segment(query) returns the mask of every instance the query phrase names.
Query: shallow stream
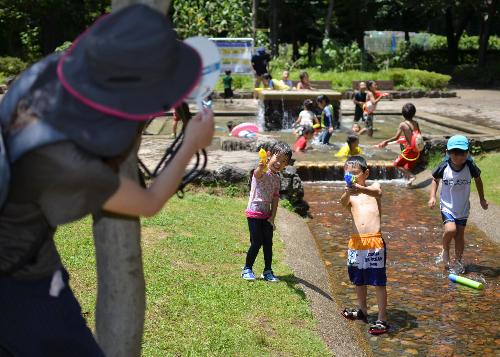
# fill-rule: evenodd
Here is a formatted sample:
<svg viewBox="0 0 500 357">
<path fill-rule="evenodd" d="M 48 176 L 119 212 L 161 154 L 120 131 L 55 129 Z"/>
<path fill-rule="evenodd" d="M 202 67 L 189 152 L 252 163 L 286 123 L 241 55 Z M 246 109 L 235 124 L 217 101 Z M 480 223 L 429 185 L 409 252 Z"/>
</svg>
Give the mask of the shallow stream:
<svg viewBox="0 0 500 357">
<path fill-rule="evenodd" d="M 382 231 L 387 247 L 388 305 L 388 317 L 391 328 L 388 334 L 377 337 L 365 333 L 375 355 L 386 356 L 500 356 L 500 325 L 497 319 L 500 315 L 500 246 L 486 238 L 483 233 L 470 223 L 466 229 L 464 262 L 468 271 L 462 275 L 481 282 L 485 285 L 485 290 L 476 290 L 450 282 L 441 265 L 435 263 L 441 247 L 442 226 L 438 210 L 427 209 L 427 196 L 422 192 L 406 189 L 398 185 L 398 180 L 382 182 L 383 195 L 382 202 Z M 346 252 L 352 221 L 351 214 L 338 203 L 344 186 L 342 182 L 305 182 L 305 199 L 309 204 L 312 217 L 309 224 L 331 279 L 333 292 L 342 307 L 356 307 L 356 291 L 347 279 Z M 376 320 L 375 290 L 368 288 L 370 320 Z M 361 322 L 352 322 L 366 333 L 368 326 Z"/>
</svg>

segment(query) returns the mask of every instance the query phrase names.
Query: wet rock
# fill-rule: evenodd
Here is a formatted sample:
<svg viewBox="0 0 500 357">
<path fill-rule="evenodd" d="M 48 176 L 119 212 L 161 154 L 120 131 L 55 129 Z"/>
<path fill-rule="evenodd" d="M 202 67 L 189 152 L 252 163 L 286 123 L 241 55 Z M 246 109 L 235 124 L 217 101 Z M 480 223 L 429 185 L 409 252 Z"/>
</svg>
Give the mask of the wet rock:
<svg viewBox="0 0 500 357">
<path fill-rule="evenodd" d="M 216 170 L 215 170 L 214 174 L 215 180 L 230 183 L 237 183 L 248 180 L 249 174 L 247 171 L 242 169 L 238 167 L 228 165 L 224 165 Z"/>
<path fill-rule="evenodd" d="M 426 94 L 426 92 L 422 90 L 414 90 L 410 91 L 411 93 L 411 97 L 414 98 L 421 98 L 425 96 Z"/>
<path fill-rule="evenodd" d="M 418 355 L 418 351 L 415 349 L 408 349 L 404 350 L 404 352 L 409 354 L 412 355 Z"/>
<path fill-rule="evenodd" d="M 400 99 L 401 97 L 401 92 L 397 91 L 391 93 L 392 99 Z"/>
<path fill-rule="evenodd" d="M 447 98 L 456 97 L 457 95 L 457 93 L 452 91 L 441 91 L 441 93 L 440 94 L 442 98 Z"/>
<path fill-rule="evenodd" d="M 281 198 L 289 200 L 293 207 L 295 212 L 303 216 L 307 216 L 309 208 L 309 205 L 303 200 L 304 194 L 304 189 L 302 181 L 299 176 L 295 167 L 291 166 L 287 166 L 280 175 L 281 177 L 281 187 L 280 194 Z"/>
<path fill-rule="evenodd" d="M 427 97 L 432 98 L 437 98 L 441 97 L 441 93 L 440 92 L 436 90 L 432 90 L 427 93 Z"/>
<path fill-rule="evenodd" d="M 251 141 L 243 139 L 237 138 L 226 138 L 222 140 L 221 145 L 221 149 L 225 151 L 232 151 L 245 150 L 250 151 L 255 147 L 255 143 Z"/>
<path fill-rule="evenodd" d="M 400 94 L 400 98 L 410 98 L 412 97 L 412 93 L 409 91 L 401 91 Z"/>
<path fill-rule="evenodd" d="M 429 151 L 432 152 L 439 152 L 444 154 L 446 151 L 447 139 L 445 138 L 435 138 L 428 141 L 429 145 Z"/>
</svg>

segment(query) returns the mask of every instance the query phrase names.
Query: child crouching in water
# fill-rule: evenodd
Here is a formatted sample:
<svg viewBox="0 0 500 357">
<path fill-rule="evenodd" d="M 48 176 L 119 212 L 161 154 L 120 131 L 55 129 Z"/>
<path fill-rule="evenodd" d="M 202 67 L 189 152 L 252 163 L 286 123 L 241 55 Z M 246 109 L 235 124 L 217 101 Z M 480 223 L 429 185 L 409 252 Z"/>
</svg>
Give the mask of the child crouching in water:
<svg viewBox="0 0 500 357">
<path fill-rule="evenodd" d="M 370 325 L 368 332 L 375 335 L 387 332 L 389 328 L 386 315 L 387 296 L 386 287 L 386 250 L 385 243 L 381 235 L 381 199 L 382 193 L 380 184 L 376 182 L 369 186 L 365 185 L 369 172 L 365 159 L 360 156 L 350 156 L 346 162 L 344 168 L 345 173 L 349 173 L 355 178 L 355 182 L 347 185 L 340 201 L 343 206 L 349 209 L 353 218 L 355 234 L 351 235 L 348 246 L 348 273 L 351 282 L 355 285 L 358 303 L 358 307 L 354 309 L 344 309 L 341 314 L 346 318 L 352 320 L 361 320 L 367 323 L 367 285 L 375 285 L 378 308 L 378 319 Z"/>
<path fill-rule="evenodd" d="M 359 136 L 355 134 L 349 134 L 347 137 L 346 144 L 340 148 L 338 152 L 336 154 L 337 157 L 346 158 L 350 156 L 358 155 L 362 155 L 362 150 L 359 146 Z"/>
<path fill-rule="evenodd" d="M 293 149 L 295 153 L 303 152 L 305 151 L 307 147 L 307 143 L 314 137 L 314 129 L 310 126 L 303 126 L 305 127 L 301 127 L 296 131 L 299 136 L 294 144 Z"/>
<path fill-rule="evenodd" d="M 252 175 L 249 201 L 245 213 L 247 218 L 250 234 L 250 240 L 251 244 L 247 253 L 245 265 L 241 274 L 242 278 L 246 280 L 256 280 L 252 268 L 261 246 L 263 247 L 264 260 L 265 266 L 264 271 L 261 277 L 266 281 L 275 282 L 279 280 L 274 274 L 272 270 L 272 245 L 273 231 L 275 228 L 274 221 L 279 201 L 280 181 L 279 173 L 288 165 L 292 155 L 292 151 L 289 145 L 282 142 L 277 142 L 272 147 L 261 160 Z"/>
</svg>

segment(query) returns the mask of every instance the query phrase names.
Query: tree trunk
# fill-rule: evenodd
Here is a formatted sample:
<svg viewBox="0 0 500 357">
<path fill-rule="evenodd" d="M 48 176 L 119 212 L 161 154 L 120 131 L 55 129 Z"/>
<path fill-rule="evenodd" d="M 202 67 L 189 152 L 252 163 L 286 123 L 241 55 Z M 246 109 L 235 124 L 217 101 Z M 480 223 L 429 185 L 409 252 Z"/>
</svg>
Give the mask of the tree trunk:
<svg viewBox="0 0 500 357">
<path fill-rule="evenodd" d="M 142 338 L 145 309 L 145 288 L 140 243 L 140 222 L 138 218 L 120 217 L 103 214 L 94 216 L 93 232 L 96 251 L 96 258 L 98 287 L 96 309 L 96 336 L 99 344 L 107 357 L 139 357 L 141 353 Z M 137 155 L 140 139 L 137 144 L 120 167 L 120 175 L 126 176 L 138 182 L 137 169 Z M 170 1 L 150 1 L 112 0 L 113 11 L 134 3 L 144 3 L 166 14 Z"/>
<path fill-rule="evenodd" d="M 452 10 L 451 6 L 446 9 L 445 18 L 447 43 L 448 51 L 447 50 L 448 56 L 448 64 L 454 66 L 458 64 L 458 43 L 455 38 L 454 28 L 453 23 L 453 17 Z"/>
<path fill-rule="evenodd" d="M 491 24 L 495 17 L 496 8 L 496 4 L 497 0 L 490 0 L 488 6 L 487 14 L 484 16 L 483 21 L 481 25 L 481 31 L 479 40 L 479 44 L 478 63 L 481 66 L 486 64 L 486 56 L 490 34 Z"/>
<path fill-rule="evenodd" d="M 448 63 L 453 66 L 458 65 L 458 45 L 461 37 L 466 28 L 470 21 L 474 13 L 474 9 L 470 7 L 460 22 L 456 30 L 454 28 L 453 19 L 453 15 L 452 6 L 449 6 L 446 10 L 445 14 L 446 32 L 447 41 L 448 49 Z"/>
<path fill-rule="evenodd" d="M 334 1 L 335 0 L 329 0 L 329 4 L 327 12 L 327 15 L 325 19 L 325 26 L 324 37 L 326 38 L 330 38 L 331 32 L 331 22 L 333 13 Z"/>
<path fill-rule="evenodd" d="M 254 43 L 256 43 L 257 20 L 258 6 L 259 1 L 257 0 L 253 0 L 252 3 L 252 31 L 253 35 Z"/>
<path fill-rule="evenodd" d="M 292 60 L 294 61 L 298 60 L 300 56 L 299 51 L 299 46 L 298 41 L 294 38 L 292 41 Z"/>
<path fill-rule="evenodd" d="M 271 52 L 272 56 L 276 56 L 278 53 L 278 39 L 277 41 L 278 35 L 278 0 L 270 0 L 269 2 L 270 10 L 271 22 L 270 20 L 271 25 L 270 34 L 270 40 Z"/>
</svg>

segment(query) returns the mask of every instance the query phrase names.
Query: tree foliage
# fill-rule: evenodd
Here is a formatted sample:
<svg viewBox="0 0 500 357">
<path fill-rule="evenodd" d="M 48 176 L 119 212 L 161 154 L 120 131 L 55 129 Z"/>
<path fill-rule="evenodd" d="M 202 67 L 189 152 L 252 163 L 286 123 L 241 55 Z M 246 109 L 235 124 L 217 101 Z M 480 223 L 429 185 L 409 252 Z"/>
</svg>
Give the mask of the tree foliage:
<svg viewBox="0 0 500 357">
<path fill-rule="evenodd" d="M 181 38 L 186 38 L 191 36 L 200 35 L 215 37 L 249 37 L 252 33 L 252 21 L 251 14 L 252 4 L 250 0 L 211 0 L 207 1 L 191 0 L 174 0 L 172 4 L 173 9 L 172 20 L 177 32 Z"/>
<path fill-rule="evenodd" d="M 71 41 L 99 16 L 109 10 L 111 0 L 0 0 L 0 55 L 5 54 L 20 56 L 29 61 L 37 60 L 40 56 L 51 52 L 65 41 Z"/>
</svg>

